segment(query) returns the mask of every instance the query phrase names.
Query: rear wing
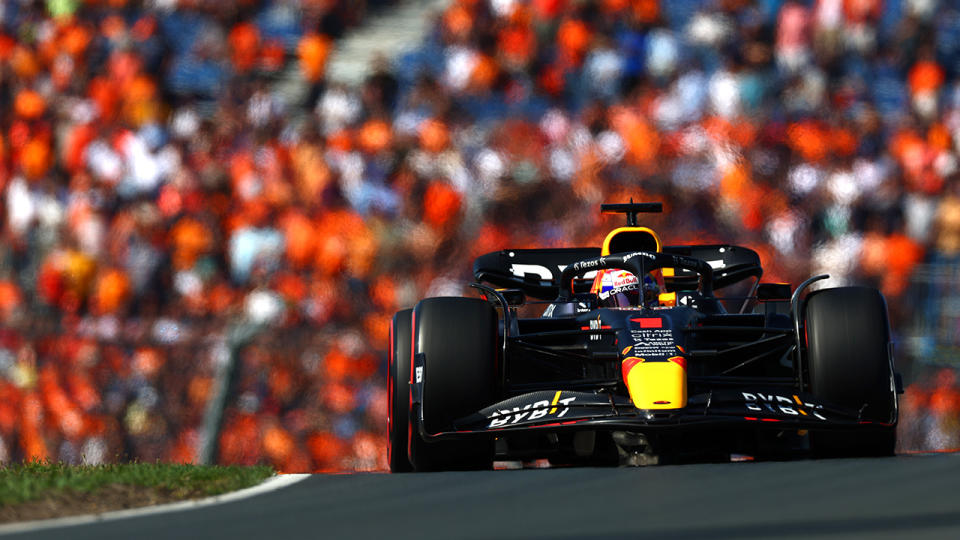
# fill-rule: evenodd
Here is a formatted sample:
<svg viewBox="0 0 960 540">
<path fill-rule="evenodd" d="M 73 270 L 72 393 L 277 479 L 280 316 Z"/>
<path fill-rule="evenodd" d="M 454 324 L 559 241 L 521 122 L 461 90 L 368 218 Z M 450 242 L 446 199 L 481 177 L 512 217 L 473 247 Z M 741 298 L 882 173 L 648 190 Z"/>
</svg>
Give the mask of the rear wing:
<svg viewBox="0 0 960 540">
<path fill-rule="evenodd" d="M 600 256 L 600 248 L 587 248 L 507 249 L 482 255 L 475 260 L 473 271 L 475 279 L 499 287 L 520 289 L 528 296 L 544 300 L 554 300 L 559 293 L 558 281 L 564 267 L 579 261 Z M 588 292 L 593 280 L 593 275 L 587 274 L 574 281 L 575 292 Z"/>
<path fill-rule="evenodd" d="M 601 248 L 585 247 L 581 248 L 509 249 L 483 254 L 475 260 L 473 270 L 475 280 L 498 287 L 519 289 L 532 298 L 554 300 L 559 293 L 559 279 L 564 267 L 582 260 L 600 257 Z M 719 289 L 751 277 L 759 278 L 762 274 L 759 257 L 755 251 L 745 247 L 729 245 L 689 245 L 685 246 L 663 246 L 662 252 L 702 259 L 714 269 L 713 289 Z M 664 276 L 668 290 L 682 290 L 696 287 L 697 279 L 695 274 L 678 269 L 672 277 Z M 590 289 L 595 273 L 591 272 L 584 275 L 574 281 L 574 292 L 586 292 Z"/>
<path fill-rule="evenodd" d="M 714 270 L 713 286 L 715 290 L 723 288 L 751 277 L 755 277 L 759 280 L 763 273 L 759 255 L 753 250 L 742 246 L 717 244 L 709 245 L 663 246 L 662 251 L 666 253 L 688 256 L 706 261 Z M 678 269 L 674 277 L 665 279 L 668 290 L 682 290 L 696 285 L 696 276 L 689 272 Z"/>
</svg>

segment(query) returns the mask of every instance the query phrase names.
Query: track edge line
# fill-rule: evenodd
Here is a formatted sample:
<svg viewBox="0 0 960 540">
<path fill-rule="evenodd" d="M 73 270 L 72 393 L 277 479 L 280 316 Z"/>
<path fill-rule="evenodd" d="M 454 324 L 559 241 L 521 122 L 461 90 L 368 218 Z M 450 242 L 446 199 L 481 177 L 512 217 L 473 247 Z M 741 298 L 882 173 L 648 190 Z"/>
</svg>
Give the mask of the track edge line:
<svg viewBox="0 0 960 540">
<path fill-rule="evenodd" d="M 311 474 L 284 474 L 273 476 L 254 486 L 231 492 L 198 499 L 191 499 L 157 505 L 97 513 L 12 523 L 0 525 L 0 535 L 28 532 L 46 529 L 104 522 L 138 517 L 156 514 L 189 510 L 241 500 L 287 487 L 306 479 Z"/>
</svg>

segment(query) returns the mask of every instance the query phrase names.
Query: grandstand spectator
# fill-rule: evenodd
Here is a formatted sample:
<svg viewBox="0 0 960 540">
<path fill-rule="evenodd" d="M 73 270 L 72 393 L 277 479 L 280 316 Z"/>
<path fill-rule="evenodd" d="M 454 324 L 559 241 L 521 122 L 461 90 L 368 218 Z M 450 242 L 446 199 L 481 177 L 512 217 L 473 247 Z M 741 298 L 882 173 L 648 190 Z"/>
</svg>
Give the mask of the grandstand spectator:
<svg viewBox="0 0 960 540">
<path fill-rule="evenodd" d="M 325 80 L 333 40 L 387 1 L 261 2 L 13 2 L 0 9 L 0 108 L 11 113 L 0 117 L 0 322 L 0 460 L 39 458 L 95 461 L 117 459 L 196 461 L 205 435 L 202 415 L 218 373 L 232 353 L 239 361 L 218 458 L 228 463 L 268 463 L 287 471 L 385 468 L 384 357 L 389 316 L 428 294 L 461 294 L 471 257 L 500 248 L 597 244 L 613 222 L 595 214 L 598 202 L 631 198 L 664 201 L 668 214 L 649 218 L 669 243 L 735 241 L 760 252 L 769 280 L 796 281 L 825 270 L 839 283 L 863 280 L 877 284 L 889 298 L 895 332 L 909 316 L 908 280 L 921 260 L 957 256 L 958 34 L 960 11 L 947 5 L 934 14 L 924 2 L 736 2 L 598 0 L 589 2 L 454 0 L 418 50 L 378 66 L 358 89 Z M 955 419 L 954 380 L 940 377 L 937 397 L 907 394 L 909 405 Z M 306 102 L 292 102 L 280 89 L 281 74 L 295 74 L 307 90 Z M 231 335 L 246 321 L 269 328 L 235 351 Z"/>
</svg>

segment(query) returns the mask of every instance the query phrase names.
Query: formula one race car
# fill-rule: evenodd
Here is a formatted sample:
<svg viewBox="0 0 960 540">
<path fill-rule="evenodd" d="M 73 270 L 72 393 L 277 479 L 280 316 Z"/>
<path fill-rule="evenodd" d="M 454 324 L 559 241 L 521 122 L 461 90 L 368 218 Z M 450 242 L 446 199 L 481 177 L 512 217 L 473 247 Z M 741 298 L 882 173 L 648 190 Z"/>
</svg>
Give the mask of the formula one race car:
<svg viewBox="0 0 960 540">
<path fill-rule="evenodd" d="M 494 461 L 547 459 L 552 464 L 638 465 L 695 460 L 729 460 L 732 455 L 779 459 L 792 456 L 887 455 L 894 453 L 900 379 L 894 370 L 886 302 L 876 289 L 861 287 L 826 288 L 803 295 L 810 284 L 828 275 L 811 277 L 791 292 L 789 284 L 760 283 L 762 270 L 757 252 L 735 245 L 663 245 L 654 230 L 636 225 L 638 213 L 663 211 L 659 203 L 602 204 L 603 212 L 626 214 L 628 225 L 609 232 L 601 248 L 508 249 L 479 256 L 473 268 L 481 298 L 432 297 L 394 315 L 389 334 L 390 462 L 393 471 L 491 468 Z"/>
</svg>

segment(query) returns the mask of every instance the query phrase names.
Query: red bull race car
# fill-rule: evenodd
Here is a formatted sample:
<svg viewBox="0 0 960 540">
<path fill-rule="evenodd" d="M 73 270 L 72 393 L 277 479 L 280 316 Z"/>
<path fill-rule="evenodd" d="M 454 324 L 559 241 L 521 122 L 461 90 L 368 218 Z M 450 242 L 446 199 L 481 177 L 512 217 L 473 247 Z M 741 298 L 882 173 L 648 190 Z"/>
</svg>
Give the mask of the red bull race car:
<svg viewBox="0 0 960 540">
<path fill-rule="evenodd" d="M 876 289 L 864 287 L 807 288 L 828 275 L 813 276 L 792 290 L 789 284 L 761 282 L 762 270 L 757 252 L 737 245 L 663 245 L 655 231 L 637 224 L 638 214 L 663 211 L 660 203 L 602 204 L 602 212 L 626 214 L 627 226 L 611 230 L 600 247 L 552 249 L 507 249 L 477 257 L 473 269 L 479 298 L 453 297 L 428 298 L 392 317 L 389 349 L 389 454 L 393 472 L 490 468 L 494 461 L 549 460 L 550 464 L 642 465 L 693 460 L 729 460 L 732 455 L 771 460 L 799 456 L 880 456 L 894 453 L 901 379 L 894 369 L 886 301 Z"/>
</svg>

